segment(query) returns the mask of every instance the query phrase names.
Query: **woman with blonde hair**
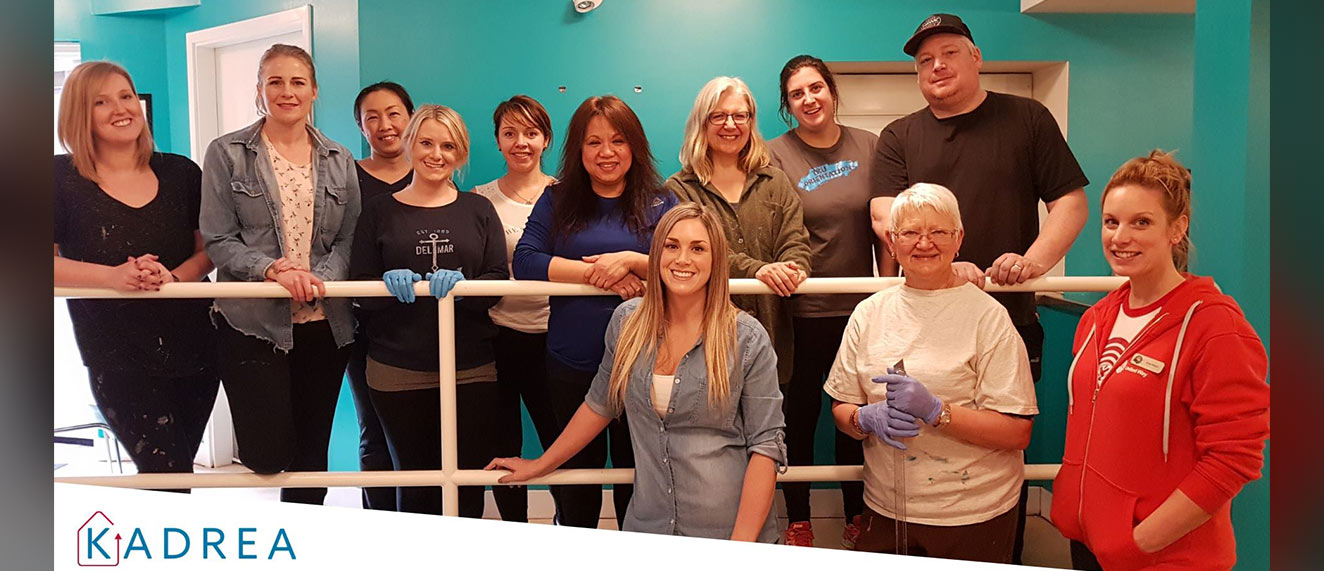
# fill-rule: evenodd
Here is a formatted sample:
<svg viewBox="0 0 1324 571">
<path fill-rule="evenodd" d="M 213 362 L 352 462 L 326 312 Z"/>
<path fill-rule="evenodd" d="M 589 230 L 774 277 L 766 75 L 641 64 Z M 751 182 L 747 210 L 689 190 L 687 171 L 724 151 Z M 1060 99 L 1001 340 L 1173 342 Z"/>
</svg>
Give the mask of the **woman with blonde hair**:
<svg viewBox="0 0 1324 571">
<path fill-rule="evenodd" d="M 164 283 L 205 280 L 212 268 L 198 230 L 200 171 L 192 161 L 176 154 L 157 153 L 129 72 L 112 62 L 96 61 L 79 64 L 65 82 L 60 105 L 59 137 L 69 154 L 54 157 L 54 285 L 99 287 L 128 292 L 159 290 Z M 213 351 L 213 329 L 207 321 L 208 300 L 117 300 L 68 300 L 68 305 L 80 354 L 89 371 L 92 394 L 104 418 L 126 447 L 139 472 L 190 472 L 218 388 Z"/>
<path fill-rule="evenodd" d="M 276 43 L 263 54 L 258 65 L 257 101 L 260 118 L 252 125 L 217 138 L 207 148 L 203 168 L 203 195 L 200 225 L 209 256 L 216 262 L 218 282 L 275 282 L 290 292 L 292 299 L 217 299 L 211 315 L 218 328 L 221 375 L 232 412 L 240 457 L 246 466 L 259 473 L 326 470 L 332 421 L 355 330 L 350 298 L 324 298 L 324 281 L 347 280 L 350 246 L 362 202 L 353 156 L 345 146 L 330 140 L 311 124 L 310 115 L 319 92 L 312 57 L 300 47 Z M 282 488 L 281 501 L 321 504 L 326 488 Z"/>
<path fill-rule="evenodd" d="M 730 304 L 726 240 L 716 216 L 698 204 L 684 203 L 670 210 L 657 225 L 648 260 L 651 279 L 642 299 L 631 299 L 616 308 L 608 328 L 606 351 L 588 394 L 565 430 L 540 459 L 496 458 L 486 468 L 511 470 L 501 481 L 514 482 L 540 477 L 558 468 L 623 413 L 630 424 L 635 461 L 635 491 L 622 529 L 629 531 L 765 542 L 778 541 L 776 519 L 771 510 L 777 469 L 785 465 L 784 426 L 776 377 L 776 358 L 762 325 Z"/>
<path fill-rule="evenodd" d="M 492 204 L 480 195 L 458 191 L 453 176 L 467 162 L 471 142 L 460 114 L 445 106 L 424 105 L 414 113 L 402 137 L 415 176 L 403 190 L 372 199 L 364 208 L 354 241 L 350 272 L 352 279 L 382 279 L 395 298 L 362 298 L 358 300 L 367 325 L 367 381 L 374 408 L 378 411 L 396 470 L 433 470 L 441 468 L 438 332 L 437 304 L 461 279 L 508 280 L 507 259 L 501 222 Z M 455 301 L 457 399 L 459 446 L 457 461 L 461 469 L 479 469 L 493 454 L 494 435 L 500 430 L 493 342 L 497 332 L 488 312 L 501 298 L 466 296 Z M 398 489 L 398 511 L 441 514 L 442 498 L 438 486 Z M 483 487 L 469 487 L 459 490 L 461 517 L 483 517 Z M 427 279 L 432 297 L 415 307 L 414 283 Z"/>
<path fill-rule="evenodd" d="M 720 76 L 711 80 L 700 90 L 686 124 L 680 159 L 682 168 L 666 181 L 666 185 L 680 200 L 700 203 L 720 218 L 731 247 L 728 258 L 731 278 L 758 278 L 778 295 L 739 295 L 732 298 L 736 306 L 754 316 L 767 329 L 778 357 L 778 380 L 784 386 L 791 377 L 793 335 L 789 297 L 808 276 L 810 261 L 809 237 L 804 225 L 801 201 L 784 172 L 770 165 L 770 155 L 757 128 L 757 108 L 749 88 L 740 78 Z"/>
</svg>

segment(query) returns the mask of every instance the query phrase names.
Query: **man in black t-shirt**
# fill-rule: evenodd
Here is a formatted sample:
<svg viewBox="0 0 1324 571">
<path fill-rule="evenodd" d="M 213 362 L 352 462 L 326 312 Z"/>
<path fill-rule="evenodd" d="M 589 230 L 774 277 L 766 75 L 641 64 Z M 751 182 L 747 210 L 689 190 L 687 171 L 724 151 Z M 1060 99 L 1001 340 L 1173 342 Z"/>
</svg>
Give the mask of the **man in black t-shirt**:
<svg viewBox="0 0 1324 571">
<path fill-rule="evenodd" d="M 1041 276 L 1061 260 L 1088 218 L 1087 200 L 1083 188 L 1088 182 L 1049 111 L 1036 100 L 983 90 L 978 82 L 983 57 L 965 24 L 956 16 L 937 13 L 924 21 L 903 48 L 906 54 L 914 57 L 920 89 L 929 106 L 889 124 L 880 134 L 871 168 L 871 184 L 877 197 L 871 202 L 872 221 L 878 234 L 887 235 L 892 198 L 916 182 L 936 183 L 948 187 L 958 198 L 966 236 L 953 271 L 982 288 L 985 276 L 998 284 L 1016 284 Z M 1032 293 L 994 294 L 1006 308 L 1027 346 L 1035 381 L 1039 380 L 1042 337 Z M 1040 232 L 1037 203 L 1042 199 L 1050 212 Z M 895 274 L 894 268 L 884 267 L 886 275 Z"/>
<path fill-rule="evenodd" d="M 1061 260 L 1088 219 L 1087 199 L 1083 189 L 1088 182 L 1048 109 L 1032 99 L 985 91 L 978 82 L 983 57 L 968 28 L 957 15 L 935 14 L 923 21 L 902 49 L 914 58 L 920 89 L 929 106 L 888 125 L 880 134 L 871 168 L 871 182 L 876 198 L 871 201 L 871 216 L 876 232 L 888 239 L 889 215 L 893 197 L 917 182 L 937 183 L 948 188 L 957 196 L 966 237 L 952 269 L 961 277 L 983 287 L 986 277 L 998 284 L 1016 284 L 1041 276 Z M 1006 308 L 1028 351 L 1034 382 L 1040 379 L 1043 336 L 1032 293 L 993 294 Z M 1022 485 L 1011 561 L 1019 564 L 1023 539 L 1026 487 Z M 1049 213 L 1040 232 L 1038 221 L 1038 201 L 1045 202 Z M 894 275 L 894 261 L 880 268 L 885 275 Z"/>
</svg>

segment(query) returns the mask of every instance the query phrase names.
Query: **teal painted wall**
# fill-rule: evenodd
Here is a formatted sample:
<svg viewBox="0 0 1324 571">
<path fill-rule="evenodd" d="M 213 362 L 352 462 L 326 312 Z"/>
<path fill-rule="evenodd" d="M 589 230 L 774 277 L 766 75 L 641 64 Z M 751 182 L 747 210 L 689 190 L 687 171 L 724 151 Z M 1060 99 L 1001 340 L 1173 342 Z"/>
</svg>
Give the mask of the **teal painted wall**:
<svg viewBox="0 0 1324 571">
<path fill-rule="evenodd" d="M 1194 111 L 1202 120 L 1194 125 L 1194 152 L 1190 158 L 1194 195 L 1193 240 L 1199 251 L 1194 268 L 1197 273 L 1213 275 L 1225 292 L 1235 297 L 1268 348 L 1269 342 L 1269 211 L 1270 189 L 1269 164 L 1269 2 L 1265 0 L 1228 0 L 1197 3 L 1195 22 L 1196 44 Z M 1233 502 L 1233 518 L 1237 529 L 1239 568 L 1269 569 L 1270 521 L 1268 449 L 1263 478 L 1246 486 Z"/>
</svg>

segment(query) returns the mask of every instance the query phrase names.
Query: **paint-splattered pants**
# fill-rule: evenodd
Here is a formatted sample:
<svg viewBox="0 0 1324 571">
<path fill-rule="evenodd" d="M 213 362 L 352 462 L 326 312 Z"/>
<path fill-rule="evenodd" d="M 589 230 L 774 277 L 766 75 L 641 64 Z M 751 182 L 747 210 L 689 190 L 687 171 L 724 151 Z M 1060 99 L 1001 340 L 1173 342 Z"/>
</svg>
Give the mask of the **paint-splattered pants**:
<svg viewBox="0 0 1324 571">
<path fill-rule="evenodd" d="M 214 372 L 185 377 L 161 377 L 132 373 L 91 369 L 90 384 L 95 403 L 141 473 L 192 473 L 194 459 L 218 391 L 218 380 Z"/>
</svg>

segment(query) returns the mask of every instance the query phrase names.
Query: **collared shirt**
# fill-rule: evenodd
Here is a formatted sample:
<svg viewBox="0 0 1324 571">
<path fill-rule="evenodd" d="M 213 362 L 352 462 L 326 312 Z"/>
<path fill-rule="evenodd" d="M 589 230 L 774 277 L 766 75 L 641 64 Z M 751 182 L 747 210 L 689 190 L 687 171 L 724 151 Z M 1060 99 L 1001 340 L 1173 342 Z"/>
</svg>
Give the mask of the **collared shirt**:
<svg viewBox="0 0 1324 571">
<path fill-rule="evenodd" d="M 607 395 L 616 347 L 624 321 L 642 302 L 637 298 L 621 303 L 613 314 L 606 335 L 606 353 L 584 402 L 596 413 L 613 419 L 626 413 L 635 459 L 634 489 L 623 529 L 651 533 L 729 539 L 740 504 L 743 483 L 750 456 L 756 453 L 773 459 L 781 471 L 787 463 L 784 439 L 784 420 L 776 373 L 776 358 L 763 327 L 748 314 L 738 314 L 730 382 L 732 399 L 720 411 L 708 405 L 706 364 L 702 341 L 697 343 L 678 363 L 666 416 L 661 418 L 652 407 L 652 377 L 657 351 L 640 353 L 631 372 L 623 411 L 613 406 Z M 778 537 L 776 517 L 770 509 L 759 537 L 759 542 L 775 542 Z"/>
<path fill-rule="evenodd" d="M 203 168 L 199 228 L 205 241 L 207 254 L 217 267 L 217 282 L 238 281 L 263 282 L 267 267 L 288 251 L 281 228 L 282 207 L 277 179 L 260 136 L 265 117 L 245 128 L 214 139 L 207 148 Z M 328 139 L 310 124 L 307 128 L 313 143 L 314 203 L 309 259 L 312 273 L 326 281 L 347 280 L 351 242 L 362 205 L 353 156 L 346 147 Z M 289 299 L 217 299 L 213 305 L 236 330 L 269 341 L 284 352 L 293 348 L 293 331 Z M 327 298 L 319 301 L 339 347 L 353 342 L 355 327 L 350 298 Z"/>
</svg>

